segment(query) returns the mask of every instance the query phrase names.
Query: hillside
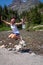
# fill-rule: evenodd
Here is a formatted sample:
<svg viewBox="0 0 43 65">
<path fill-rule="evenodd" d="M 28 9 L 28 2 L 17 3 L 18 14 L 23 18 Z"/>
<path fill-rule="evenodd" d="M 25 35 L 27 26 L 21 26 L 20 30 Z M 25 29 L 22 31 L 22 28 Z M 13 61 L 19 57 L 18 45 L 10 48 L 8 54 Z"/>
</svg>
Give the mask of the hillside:
<svg viewBox="0 0 43 65">
<path fill-rule="evenodd" d="M 13 10 L 17 10 L 19 12 L 25 11 L 26 9 L 26 11 L 33 7 L 34 7 L 34 6 L 39 4 L 39 0 L 33 0 L 35 1 L 31 0 L 28 0 L 24 1 L 18 0 L 14 1 L 16 0 L 13 0 L 11 4 L 10 3 L 9 8 L 11 8 Z"/>
</svg>

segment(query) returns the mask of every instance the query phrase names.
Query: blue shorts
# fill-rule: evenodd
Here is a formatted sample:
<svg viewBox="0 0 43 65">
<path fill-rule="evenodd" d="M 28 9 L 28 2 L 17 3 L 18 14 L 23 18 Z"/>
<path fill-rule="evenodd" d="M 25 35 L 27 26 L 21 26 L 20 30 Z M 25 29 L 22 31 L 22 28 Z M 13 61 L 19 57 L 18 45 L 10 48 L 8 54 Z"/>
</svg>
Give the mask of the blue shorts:
<svg viewBox="0 0 43 65">
<path fill-rule="evenodd" d="M 12 34 L 20 35 L 20 33 L 14 33 Z"/>
<path fill-rule="evenodd" d="M 15 33 L 17 36 L 21 34 L 18 33 Z"/>
</svg>

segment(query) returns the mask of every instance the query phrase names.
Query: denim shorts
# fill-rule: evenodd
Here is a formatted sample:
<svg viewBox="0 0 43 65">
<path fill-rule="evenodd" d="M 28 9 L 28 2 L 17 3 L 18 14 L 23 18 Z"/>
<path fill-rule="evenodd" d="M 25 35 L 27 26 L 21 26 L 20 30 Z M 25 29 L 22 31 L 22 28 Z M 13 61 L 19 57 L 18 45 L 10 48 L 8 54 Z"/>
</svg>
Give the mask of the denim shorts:
<svg viewBox="0 0 43 65">
<path fill-rule="evenodd" d="M 17 36 L 21 34 L 18 33 L 15 33 Z"/>
<path fill-rule="evenodd" d="M 14 34 L 18 35 L 17 36 L 21 34 L 19 33 L 12 33 Z"/>
</svg>

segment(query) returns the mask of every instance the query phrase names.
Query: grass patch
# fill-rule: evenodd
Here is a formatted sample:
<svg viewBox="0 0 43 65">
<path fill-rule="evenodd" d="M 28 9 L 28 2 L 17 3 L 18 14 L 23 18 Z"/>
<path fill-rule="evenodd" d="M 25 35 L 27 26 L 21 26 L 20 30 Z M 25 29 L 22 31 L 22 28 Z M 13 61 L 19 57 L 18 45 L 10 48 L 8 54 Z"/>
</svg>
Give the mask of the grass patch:
<svg viewBox="0 0 43 65">
<path fill-rule="evenodd" d="M 39 30 L 43 30 L 43 27 L 38 27 L 32 30 L 35 30 L 33 31 Z"/>
<path fill-rule="evenodd" d="M 10 26 L 7 25 L 3 23 L 1 24 L 0 25 L 0 31 L 7 31 L 11 30 Z"/>
<path fill-rule="evenodd" d="M 0 31 L 5 31 L 12 30 L 8 27 L 2 27 L 1 29 L 0 27 Z"/>
<path fill-rule="evenodd" d="M 43 30 L 43 25 L 36 25 L 38 26 L 34 26 L 33 29 L 36 30 Z"/>
<path fill-rule="evenodd" d="M 36 26 L 30 26 L 29 29 L 31 31 L 42 30 L 43 30 L 43 25 L 38 25 Z"/>
</svg>

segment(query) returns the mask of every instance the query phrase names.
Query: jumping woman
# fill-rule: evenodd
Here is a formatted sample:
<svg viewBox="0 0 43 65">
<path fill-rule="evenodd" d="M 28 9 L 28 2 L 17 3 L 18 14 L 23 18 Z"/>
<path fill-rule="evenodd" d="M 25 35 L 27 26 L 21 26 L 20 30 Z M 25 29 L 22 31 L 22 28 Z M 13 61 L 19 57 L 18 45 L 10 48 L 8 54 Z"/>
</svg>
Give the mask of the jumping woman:
<svg viewBox="0 0 43 65">
<path fill-rule="evenodd" d="M 24 22 L 21 21 L 20 23 L 16 23 L 16 19 L 17 18 L 13 17 L 10 22 L 6 22 L 5 20 L 2 20 L 3 22 L 9 25 L 10 25 L 10 26 L 12 30 L 12 34 L 11 34 L 8 36 L 9 38 L 20 39 L 20 33 L 17 27 L 18 26 L 22 24 Z"/>
</svg>

